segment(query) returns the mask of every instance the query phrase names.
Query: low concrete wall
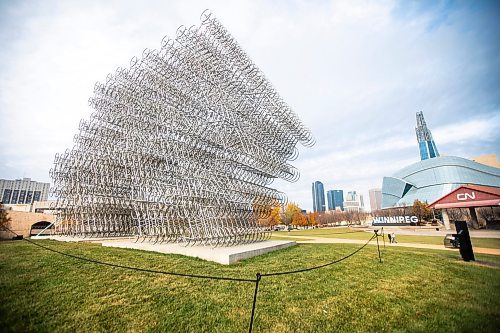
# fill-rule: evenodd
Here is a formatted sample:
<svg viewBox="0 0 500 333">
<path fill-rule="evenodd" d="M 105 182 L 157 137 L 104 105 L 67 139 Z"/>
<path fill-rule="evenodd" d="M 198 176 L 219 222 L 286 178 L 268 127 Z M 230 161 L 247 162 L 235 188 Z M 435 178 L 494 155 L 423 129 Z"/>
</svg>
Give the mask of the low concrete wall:
<svg viewBox="0 0 500 333">
<path fill-rule="evenodd" d="M 33 224 L 37 222 L 43 221 L 54 222 L 54 215 L 49 214 L 37 213 L 25 212 L 13 211 L 11 210 L 6 212 L 9 214 L 7 215 L 11 220 L 7 226 L 10 229 L 16 233 L 25 237 L 29 236 L 30 229 Z M 0 239 L 11 239 L 15 236 L 11 232 L 0 230 Z"/>
</svg>

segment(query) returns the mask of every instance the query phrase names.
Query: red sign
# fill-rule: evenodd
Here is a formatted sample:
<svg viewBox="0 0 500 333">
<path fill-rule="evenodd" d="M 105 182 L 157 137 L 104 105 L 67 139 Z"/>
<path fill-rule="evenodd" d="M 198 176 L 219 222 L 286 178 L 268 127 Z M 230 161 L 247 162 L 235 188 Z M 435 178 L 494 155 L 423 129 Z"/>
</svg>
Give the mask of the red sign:
<svg viewBox="0 0 500 333">
<path fill-rule="evenodd" d="M 445 208 L 474 207 L 487 206 L 494 206 L 499 204 L 500 200 L 500 194 L 498 188 L 479 186 L 464 185 L 446 195 L 428 206 L 436 209 Z"/>
</svg>

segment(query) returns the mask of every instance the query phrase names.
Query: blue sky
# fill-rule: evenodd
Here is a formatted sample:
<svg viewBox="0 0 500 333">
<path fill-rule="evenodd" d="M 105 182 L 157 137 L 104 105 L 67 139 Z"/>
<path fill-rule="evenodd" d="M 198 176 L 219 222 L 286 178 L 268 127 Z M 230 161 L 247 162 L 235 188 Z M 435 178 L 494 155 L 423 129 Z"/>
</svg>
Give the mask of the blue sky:
<svg viewBox="0 0 500 333">
<path fill-rule="evenodd" d="M 500 4 L 493 1 L 209 1 L 2 1 L 0 7 L 0 178 L 30 177 L 39 181 L 50 181 L 48 171 L 52 166 L 55 154 L 70 148 L 80 120 L 92 113 L 87 103 L 96 81 L 101 81 L 119 66 L 127 66 L 130 59 L 146 48 L 158 48 L 163 35 L 174 36 L 177 26 L 198 24 L 201 12 L 208 7 L 227 28 L 274 85 L 283 98 L 314 133 L 317 143 L 313 148 L 300 148 L 301 154 L 293 164 L 302 172 L 298 183 L 275 182 L 273 186 L 285 192 L 290 199 L 309 211 L 312 207 L 311 182 L 320 179 L 328 189 L 356 190 L 366 195 L 369 188 L 381 187 L 382 177 L 420 159 L 414 129 L 416 111 L 423 111 L 440 153 L 468 158 L 483 154 L 500 154 Z"/>
</svg>

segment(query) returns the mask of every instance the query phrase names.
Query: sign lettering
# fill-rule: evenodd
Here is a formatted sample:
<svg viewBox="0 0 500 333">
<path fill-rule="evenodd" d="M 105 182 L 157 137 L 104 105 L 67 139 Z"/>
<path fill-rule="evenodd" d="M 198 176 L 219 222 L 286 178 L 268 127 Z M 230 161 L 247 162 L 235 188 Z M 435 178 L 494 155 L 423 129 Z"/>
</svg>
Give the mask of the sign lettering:
<svg viewBox="0 0 500 333">
<path fill-rule="evenodd" d="M 474 200 L 475 198 L 475 192 L 470 192 L 472 193 L 458 193 L 456 196 L 457 200 L 462 201 L 464 201 L 468 199 Z"/>
<path fill-rule="evenodd" d="M 382 216 L 378 217 L 374 217 L 373 224 L 399 224 L 403 225 L 405 224 L 416 223 L 418 222 L 418 218 L 416 216 L 412 215 L 413 216 L 396 216 L 386 217 Z"/>
</svg>

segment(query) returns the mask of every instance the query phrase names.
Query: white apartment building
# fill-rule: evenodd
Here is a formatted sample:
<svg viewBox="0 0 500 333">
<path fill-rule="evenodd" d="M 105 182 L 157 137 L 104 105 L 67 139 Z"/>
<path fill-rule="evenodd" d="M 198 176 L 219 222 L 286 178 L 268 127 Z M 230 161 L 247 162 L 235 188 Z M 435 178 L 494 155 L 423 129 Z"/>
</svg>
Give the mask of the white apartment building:
<svg viewBox="0 0 500 333">
<path fill-rule="evenodd" d="M 364 200 L 363 195 L 359 194 L 355 191 L 349 191 L 346 196 L 343 204 L 344 206 L 344 211 L 353 212 L 363 212 L 364 210 Z"/>
<path fill-rule="evenodd" d="M 50 184 L 48 183 L 43 183 L 34 181 L 29 178 L 12 180 L 0 179 L 0 194 L 1 202 L 8 205 L 19 204 L 31 204 L 36 201 L 45 201 L 48 199 L 48 195 Z"/>
</svg>

